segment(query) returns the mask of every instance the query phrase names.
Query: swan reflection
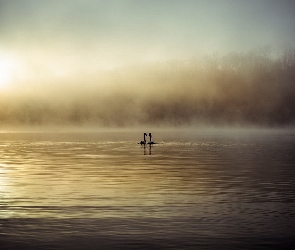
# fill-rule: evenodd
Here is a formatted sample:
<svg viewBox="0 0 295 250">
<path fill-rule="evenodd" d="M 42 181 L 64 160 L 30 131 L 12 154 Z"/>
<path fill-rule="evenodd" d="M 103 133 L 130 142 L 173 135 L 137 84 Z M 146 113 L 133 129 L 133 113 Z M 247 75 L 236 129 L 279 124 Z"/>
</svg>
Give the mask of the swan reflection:
<svg viewBox="0 0 295 250">
<path fill-rule="evenodd" d="M 148 148 L 149 148 L 148 153 L 150 156 L 152 153 L 152 145 L 150 144 L 149 143 Z M 147 155 L 146 145 L 143 146 L 144 150 L 144 155 Z"/>
</svg>

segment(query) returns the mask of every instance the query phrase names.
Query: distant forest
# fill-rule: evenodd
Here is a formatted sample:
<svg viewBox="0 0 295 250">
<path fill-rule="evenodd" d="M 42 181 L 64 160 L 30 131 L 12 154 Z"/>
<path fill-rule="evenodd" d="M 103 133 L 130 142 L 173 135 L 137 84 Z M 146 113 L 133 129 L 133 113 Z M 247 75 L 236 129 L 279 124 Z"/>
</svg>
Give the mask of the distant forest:
<svg viewBox="0 0 295 250">
<path fill-rule="evenodd" d="M 123 127 L 144 124 L 177 126 L 198 124 L 227 125 L 238 125 L 279 126 L 294 125 L 295 119 L 295 48 L 286 50 L 277 57 L 273 57 L 268 49 L 261 49 L 246 53 L 233 53 L 225 55 L 214 54 L 210 56 L 184 61 L 171 61 L 137 65 L 106 72 L 99 72 L 95 75 L 82 76 L 69 79 L 61 79 L 49 80 L 45 82 L 23 83 L 13 91 L 1 91 L 0 96 L 0 125 L 75 125 L 116 126 Z"/>
</svg>

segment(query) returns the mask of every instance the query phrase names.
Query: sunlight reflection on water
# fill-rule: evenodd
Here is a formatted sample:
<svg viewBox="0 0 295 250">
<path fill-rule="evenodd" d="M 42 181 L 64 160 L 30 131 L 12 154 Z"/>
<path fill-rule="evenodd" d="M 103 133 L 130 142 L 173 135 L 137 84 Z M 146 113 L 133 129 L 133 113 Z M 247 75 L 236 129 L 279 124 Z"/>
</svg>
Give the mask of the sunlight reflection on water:
<svg viewBox="0 0 295 250">
<path fill-rule="evenodd" d="M 180 248 L 224 245 L 238 247 L 277 246 L 281 244 L 293 244 L 295 236 L 295 199 L 294 188 L 295 184 L 294 157 L 295 141 L 293 133 L 279 134 L 274 133 L 260 135 L 256 133 L 237 134 L 233 136 L 216 134 L 172 134 L 167 132 L 160 134 L 158 144 L 150 146 L 141 146 L 134 141 L 122 140 L 119 134 L 68 134 L 64 135 L 44 134 L 1 134 L 0 151 L 1 156 L 0 169 L 0 241 L 8 248 L 18 244 L 31 247 L 40 244 L 44 247 L 64 248 L 92 246 L 114 248 L 137 246 Z M 82 243 L 77 245 L 74 237 L 82 237 Z"/>
</svg>

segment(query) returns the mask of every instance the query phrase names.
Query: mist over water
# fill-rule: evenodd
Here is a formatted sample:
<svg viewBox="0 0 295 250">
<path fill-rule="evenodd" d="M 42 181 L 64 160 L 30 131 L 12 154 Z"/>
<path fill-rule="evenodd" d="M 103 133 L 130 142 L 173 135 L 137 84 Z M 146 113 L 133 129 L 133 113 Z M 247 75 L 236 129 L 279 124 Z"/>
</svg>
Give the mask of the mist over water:
<svg viewBox="0 0 295 250">
<path fill-rule="evenodd" d="M 224 55 L 215 54 L 210 56 L 184 61 L 173 61 L 136 65 L 108 71 L 99 71 L 94 74 L 79 73 L 69 76 L 46 78 L 39 77 L 35 79 L 17 82 L 8 89 L 0 92 L 0 118 L 1 126 L 45 125 L 103 126 L 129 126 L 145 124 L 150 125 L 176 126 L 201 124 L 222 125 L 247 125 L 272 126 L 293 125 L 295 120 L 295 49 L 288 49 L 278 57 L 273 57 L 268 49 L 261 49 L 242 54 L 236 53 Z"/>
<path fill-rule="evenodd" d="M 239 249 L 295 249 L 295 46 L 295 1 L 287 0 L 239 0 L 133 1 L 78 0 L 48 1 L 24 0 L 0 1 L 0 249 Z M 146 136 L 147 144 L 141 145 L 145 132 L 154 136 Z"/>
</svg>

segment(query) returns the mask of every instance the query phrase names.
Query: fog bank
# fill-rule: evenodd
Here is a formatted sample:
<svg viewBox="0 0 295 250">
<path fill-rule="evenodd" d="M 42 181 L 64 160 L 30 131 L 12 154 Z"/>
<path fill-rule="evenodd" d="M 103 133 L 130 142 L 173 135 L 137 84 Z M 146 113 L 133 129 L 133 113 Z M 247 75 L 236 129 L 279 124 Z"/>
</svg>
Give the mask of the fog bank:
<svg viewBox="0 0 295 250">
<path fill-rule="evenodd" d="M 235 125 L 282 126 L 295 125 L 295 49 L 289 49 L 276 58 L 271 57 L 269 52 L 265 49 L 242 54 L 236 53 L 224 55 L 213 55 L 188 61 L 174 61 L 137 65 L 115 70 L 98 72 L 94 74 L 78 74 L 74 76 L 48 79 L 41 78 L 24 82 L 19 82 L 9 89 L 0 92 L 0 126 L 27 126 L 36 125 L 41 126 L 62 125 L 110 127 L 122 127 L 142 125 L 164 126 L 223 125 Z"/>
</svg>

